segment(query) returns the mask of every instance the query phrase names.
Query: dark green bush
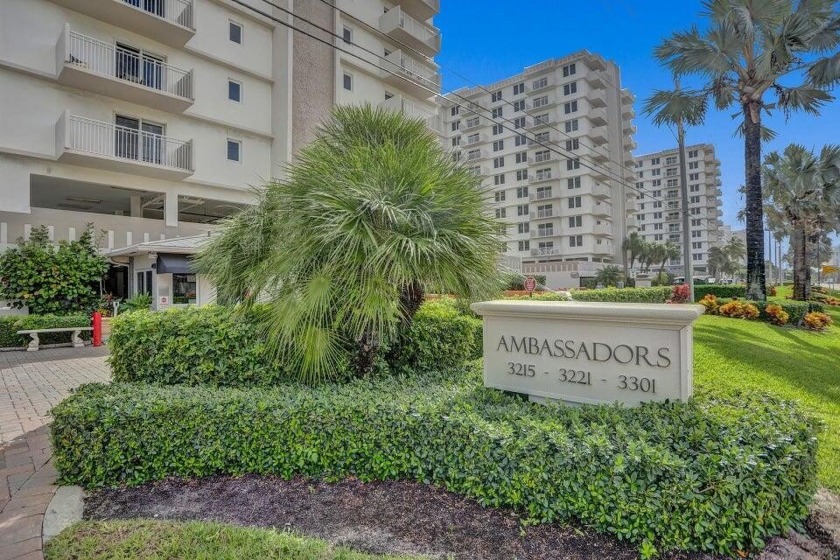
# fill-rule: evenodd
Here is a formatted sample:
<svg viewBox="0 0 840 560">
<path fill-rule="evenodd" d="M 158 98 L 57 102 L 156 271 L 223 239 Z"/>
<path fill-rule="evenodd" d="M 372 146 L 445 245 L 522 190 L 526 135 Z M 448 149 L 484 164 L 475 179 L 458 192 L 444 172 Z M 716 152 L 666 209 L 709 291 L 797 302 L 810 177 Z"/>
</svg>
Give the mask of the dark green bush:
<svg viewBox="0 0 840 560">
<path fill-rule="evenodd" d="M 155 312 L 140 311 L 118 316 L 112 322 L 109 343 L 112 374 L 115 381 L 139 381 L 169 384 L 232 386 L 268 386 L 290 378 L 292 374 L 284 364 L 282 356 L 277 356 L 268 349 L 258 325 L 259 314 L 267 312 L 263 306 L 256 306 L 244 313 L 230 307 L 206 306 Z M 395 370 L 423 371 L 460 366 L 480 352 L 481 338 L 474 338 L 480 323 L 477 319 L 460 315 L 450 300 L 426 303 L 419 310 L 404 342 L 386 344 L 383 357 L 393 357 Z M 388 370 L 391 364 L 382 363 L 380 369 Z"/>
<path fill-rule="evenodd" d="M 572 292 L 572 298 L 577 301 L 606 302 L 637 303 L 663 303 L 670 298 L 672 291 L 672 286 L 660 286 L 662 287 L 640 288 L 609 288 L 590 290 L 577 290 Z"/>
<path fill-rule="evenodd" d="M 705 284 L 703 285 L 695 285 L 694 290 L 696 302 L 700 300 L 708 294 L 712 294 L 719 298 L 736 298 L 743 299 L 746 295 L 746 287 L 742 285 Z"/>
<path fill-rule="evenodd" d="M 62 483 L 90 487 L 138 484 L 171 476 L 194 477 L 221 473 L 311 477 L 331 481 L 353 476 L 363 480 L 407 479 L 436 484 L 492 507 L 512 507 L 539 523 L 574 520 L 627 541 L 667 549 L 702 550 L 728 553 L 762 547 L 766 539 L 800 525 L 815 489 L 816 427 L 793 404 L 768 396 L 753 394 L 698 396 L 687 404 L 651 403 L 633 409 L 616 406 L 542 406 L 482 386 L 479 370 L 468 372 L 367 380 L 314 387 L 287 384 L 265 390 L 136 384 L 86 385 L 53 409 L 52 443 Z"/>
<path fill-rule="evenodd" d="M 504 289 L 507 290 L 525 290 L 524 281 L 527 276 L 516 273 L 510 273 L 505 275 L 503 280 L 505 284 Z M 534 275 L 534 278 L 538 286 L 545 286 L 546 282 L 546 275 Z"/>
<path fill-rule="evenodd" d="M 0 348 L 25 347 L 31 339 L 29 335 L 19 335 L 15 333 L 20 330 L 32 330 L 50 328 L 91 327 L 90 318 L 83 314 L 71 315 L 48 315 L 20 315 L 0 317 Z M 70 343 L 72 333 L 68 332 L 61 333 L 48 333 L 39 335 L 41 345 L 51 344 Z M 79 336 L 84 340 L 90 340 L 91 335 L 90 331 L 83 331 Z"/>
</svg>

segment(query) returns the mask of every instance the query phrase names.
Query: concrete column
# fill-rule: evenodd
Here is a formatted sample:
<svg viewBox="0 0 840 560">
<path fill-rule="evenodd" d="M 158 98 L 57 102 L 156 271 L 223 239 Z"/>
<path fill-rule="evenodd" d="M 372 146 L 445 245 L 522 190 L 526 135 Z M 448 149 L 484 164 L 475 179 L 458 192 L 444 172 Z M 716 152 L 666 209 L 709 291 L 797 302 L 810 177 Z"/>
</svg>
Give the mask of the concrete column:
<svg viewBox="0 0 840 560">
<path fill-rule="evenodd" d="M 168 227 L 178 227 L 178 193 L 170 191 L 166 193 L 165 198 L 164 213 L 165 211 L 165 225 Z"/>
<path fill-rule="evenodd" d="M 130 217 L 142 217 L 142 200 L 140 196 L 130 196 Z"/>
</svg>

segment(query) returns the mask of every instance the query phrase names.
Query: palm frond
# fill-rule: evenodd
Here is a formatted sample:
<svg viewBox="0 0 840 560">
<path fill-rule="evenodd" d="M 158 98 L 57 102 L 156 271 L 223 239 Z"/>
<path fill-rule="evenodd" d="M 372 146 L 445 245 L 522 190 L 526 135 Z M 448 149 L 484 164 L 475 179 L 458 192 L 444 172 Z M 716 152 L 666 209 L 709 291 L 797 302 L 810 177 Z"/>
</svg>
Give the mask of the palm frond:
<svg viewBox="0 0 840 560">
<path fill-rule="evenodd" d="M 828 88 L 840 83 L 840 51 L 830 56 L 821 58 L 810 64 L 807 70 L 808 80 L 809 84 L 815 87 Z"/>
<path fill-rule="evenodd" d="M 833 96 L 823 89 L 810 87 L 806 85 L 802 85 L 797 87 L 787 87 L 776 85 L 774 88 L 777 94 L 777 105 L 784 113 L 787 118 L 792 112 L 800 110 L 810 114 L 818 115 L 820 107 L 833 100 Z"/>
<path fill-rule="evenodd" d="M 676 75 L 687 75 L 694 74 L 713 78 L 732 71 L 733 62 L 729 53 L 733 46 L 735 39 L 725 28 L 718 31 L 720 37 L 718 41 L 713 41 L 703 35 L 696 26 L 686 31 L 676 32 L 666 39 L 654 49 L 654 55 Z"/>
<path fill-rule="evenodd" d="M 658 126 L 667 125 L 675 125 L 680 119 L 687 125 L 695 126 L 703 123 L 708 105 L 708 98 L 703 92 L 680 90 L 672 91 L 657 90 L 645 101 L 642 111 L 647 115 L 652 117 L 654 124 Z"/>
</svg>

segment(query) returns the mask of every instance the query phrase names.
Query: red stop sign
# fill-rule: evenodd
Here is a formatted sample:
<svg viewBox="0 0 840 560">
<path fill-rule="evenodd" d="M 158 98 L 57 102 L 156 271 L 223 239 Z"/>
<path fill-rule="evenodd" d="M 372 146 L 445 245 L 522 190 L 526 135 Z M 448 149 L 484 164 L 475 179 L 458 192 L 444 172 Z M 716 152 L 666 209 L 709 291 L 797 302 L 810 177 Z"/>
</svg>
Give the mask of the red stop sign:
<svg viewBox="0 0 840 560">
<path fill-rule="evenodd" d="M 525 290 L 531 292 L 535 290 L 536 286 L 536 281 L 534 277 L 527 277 L 524 282 L 524 286 Z"/>
</svg>

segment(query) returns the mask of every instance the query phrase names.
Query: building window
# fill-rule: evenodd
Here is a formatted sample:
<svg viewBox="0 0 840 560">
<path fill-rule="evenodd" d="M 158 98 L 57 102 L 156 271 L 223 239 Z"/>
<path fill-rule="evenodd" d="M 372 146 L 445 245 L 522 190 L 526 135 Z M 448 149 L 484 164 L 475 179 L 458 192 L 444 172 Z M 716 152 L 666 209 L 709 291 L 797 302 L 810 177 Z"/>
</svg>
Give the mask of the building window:
<svg viewBox="0 0 840 560">
<path fill-rule="evenodd" d="M 652 158 L 651 161 L 651 165 L 659 165 L 660 163 L 660 158 L 656 157 L 658 158 Z"/>
<path fill-rule="evenodd" d="M 496 102 L 502 100 L 502 92 L 503 91 L 499 90 L 498 91 L 491 93 L 491 102 Z"/>
<path fill-rule="evenodd" d="M 582 216 L 578 215 L 579 216 L 570 216 L 568 219 L 569 227 L 572 228 L 577 228 L 582 227 Z"/>
<path fill-rule="evenodd" d="M 567 179 L 567 185 L 568 189 L 575 189 L 580 188 L 581 184 L 581 182 L 580 177 L 573 177 L 575 178 L 571 178 Z"/>
<path fill-rule="evenodd" d="M 523 169 L 521 169 L 516 171 L 516 180 L 518 181 L 527 180 L 528 178 L 528 174 L 527 170 Z M 527 186 L 526 188 L 526 194 L 527 192 Z"/>
<path fill-rule="evenodd" d="M 565 84 L 564 87 L 564 95 L 568 95 L 575 94 L 577 91 L 577 85 L 576 87 L 577 82 L 570 82 L 572 83 Z"/>
<path fill-rule="evenodd" d="M 570 197 L 568 200 L 568 208 L 573 209 L 577 208 L 581 208 L 582 204 L 582 197 L 580 196 L 576 196 L 574 197 Z"/>
<path fill-rule="evenodd" d="M 546 224 L 538 224 L 538 237 L 542 237 L 554 236 L 553 228 L 553 224 L 550 223 Z"/>
<path fill-rule="evenodd" d="M 582 247 L 583 245 L 583 237 L 584 236 L 580 235 L 569 236 L 569 241 L 570 247 Z"/>
<path fill-rule="evenodd" d="M 527 152 L 520 152 L 516 154 L 515 155 L 515 161 L 517 164 L 522 163 L 527 163 Z"/>
<path fill-rule="evenodd" d="M 343 38 L 344 42 L 348 44 L 352 44 L 353 42 L 353 30 L 347 26 L 343 27 Z"/>
<path fill-rule="evenodd" d="M 542 77 L 532 82 L 532 89 L 535 90 L 547 87 L 548 83 L 548 78 L 546 77 Z"/>
<path fill-rule="evenodd" d="M 505 184 L 505 174 L 499 174 L 494 176 L 494 184 L 496 185 L 500 185 Z"/>
<path fill-rule="evenodd" d="M 504 141 L 502 140 L 498 140 L 493 142 L 493 151 L 502 151 L 504 148 Z"/>
<path fill-rule="evenodd" d="M 538 163 L 550 160 L 551 158 L 551 150 L 543 150 L 535 152 L 535 162 Z"/>
<path fill-rule="evenodd" d="M 197 302 L 197 283 L 195 274 L 190 274 L 172 273 L 172 288 L 173 292 L 172 303 L 176 305 L 195 305 Z"/>
<path fill-rule="evenodd" d="M 498 157 L 493 159 L 493 162 L 494 168 L 500 168 L 504 166 L 504 157 Z"/>
<path fill-rule="evenodd" d="M 477 150 L 471 150 L 467 152 L 467 161 L 470 161 L 478 159 L 482 156 L 480 150 L 476 149 Z"/>
<path fill-rule="evenodd" d="M 495 124 L 492 128 L 492 133 L 493 135 L 497 135 L 502 134 L 503 130 L 503 126 L 499 124 Z"/>
<path fill-rule="evenodd" d="M 519 251 L 526 251 L 530 250 L 530 244 L 529 240 L 524 240 L 526 241 L 519 241 L 518 243 Z"/>
<path fill-rule="evenodd" d="M 573 75 L 576 73 L 576 65 L 577 64 L 573 63 L 563 67 L 563 76 L 566 77 Z"/>
<path fill-rule="evenodd" d="M 492 109 L 492 118 L 499 118 L 503 116 L 503 107 L 497 107 Z"/>
<path fill-rule="evenodd" d="M 229 20 L 229 40 L 233 42 L 241 45 L 243 42 L 243 26 L 240 24 Z"/>
<path fill-rule="evenodd" d="M 517 215 L 520 216 L 527 216 L 529 212 L 529 205 L 527 204 L 522 204 L 517 206 Z"/>
<path fill-rule="evenodd" d="M 153 292 L 153 271 L 148 270 L 146 271 L 140 271 L 136 273 L 136 278 L 135 295 L 146 294 L 151 295 Z"/>
<path fill-rule="evenodd" d="M 525 84 L 523 83 L 518 83 L 520 84 L 515 84 L 513 87 L 513 95 L 518 95 L 523 94 L 525 90 L 524 91 Z"/>
<path fill-rule="evenodd" d="M 513 109 L 515 112 L 524 111 L 525 109 L 525 100 L 520 100 L 518 101 L 514 101 Z"/>
<path fill-rule="evenodd" d="M 506 208 L 499 208 L 495 209 L 495 217 L 498 218 L 506 218 Z"/>
<path fill-rule="evenodd" d="M 690 150 L 688 153 L 688 157 L 691 158 L 695 158 L 699 157 L 699 151 L 695 149 L 696 150 Z"/>
<path fill-rule="evenodd" d="M 506 198 L 506 194 L 505 191 L 500 191 L 495 193 L 494 194 L 494 199 L 495 203 L 504 202 Z"/>
<path fill-rule="evenodd" d="M 242 85 L 238 82 L 232 80 L 228 80 L 228 96 L 229 100 L 237 102 L 241 102 Z"/>
<path fill-rule="evenodd" d="M 534 125 L 536 126 L 544 124 L 549 124 L 550 122 L 550 117 L 548 113 L 543 114 L 534 116 Z"/>
<path fill-rule="evenodd" d="M 577 100 L 574 101 L 565 103 L 564 106 L 564 112 L 565 114 L 569 114 L 577 111 L 578 109 L 578 105 Z"/>
<path fill-rule="evenodd" d="M 578 121 L 577 119 L 573 119 L 569 121 L 566 121 L 564 124 L 565 128 L 565 132 L 569 133 L 570 132 L 577 131 L 578 129 Z"/>
<path fill-rule="evenodd" d="M 456 147 L 460 145 L 461 141 L 461 137 L 459 136 L 455 137 L 454 136 L 451 140 L 451 143 L 452 147 Z"/>
<path fill-rule="evenodd" d="M 459 120 L 451 123 L 451 130 L 454 131 L 458 131 L 460 128 L 460 120 Z"/>
<path fill-rule="evenodd" d="M 575 158 L 573 159 L 568 159 L 566 163 L 567 169 L 568 170 L 575 170 L 580 168 L 580 160 L 579 158 Z"/>
<path fill-rule="evenodd" d="M 227 142 L 227 160 L 232 161 L 241 162 L 241 142 L 236 140 L 228 139 Z"/>
<path fill-rule="evenodd" d="M 688 169 L 698 169 L 699 167 L 699 162 L 689 162 L 688 167 Z"/>
<path fill-rule="evenodd" d="M 577 139 L 574 139 L 570 140 L 566 140 L 566 149 L 567 151 L 571 151 L 579 149 L 579 140 Z"/>
<path fill-rule="evenodd" d="M 522 146 L 527 144 L 527 137 L 524 135 L 518 134 L 515 138 L 515 146 Z"/>
<path fill-rule="evenodd" d="M 353 78 L 351 74 L 345 73 L 343 75 L 343 87 L 345 90 L 352 91 L 353 82 Z"/>
<path fill-rule="evenodd" d="M 518 117 L 514 119 L 514 128 L 517 129 L 524 128 L 526 125 L 526 118 L 524 117 Z"/>
<path fill-rule="evenodd" d="M 530 225 L 529 222 L 522 222 L 517 224 L 517 230 L 519 234 L 529 233 L 530 229 Z"/>
<path fill-rule="evenodd" d="M 480 124 L 480 117 L 473 117 L 466 120 L 466 127 L 469 128 L 477 126 Z"/>
<path fill-rule="evenodd" d="M 525 187 L 517 187 L 517 198 L 524 198 L 528 197 L 529 193 L 528 186 L 523 186 Z"/>
<path fill-rule="evenodd" d="M 534 99 L 533 104 L 534 109 L 539 108 L 548 105 L 549 101 L 547 94 L 546 96 L 542 96 Z"/>
</svg>

